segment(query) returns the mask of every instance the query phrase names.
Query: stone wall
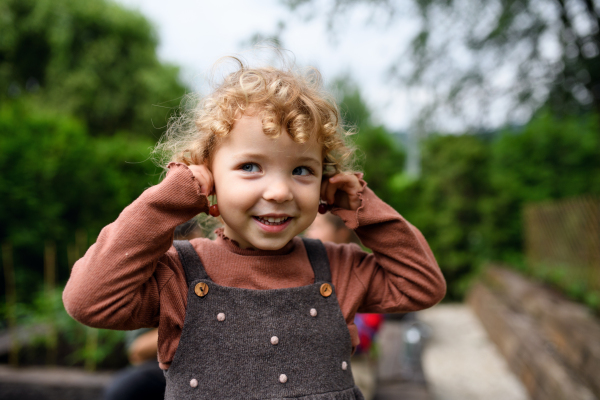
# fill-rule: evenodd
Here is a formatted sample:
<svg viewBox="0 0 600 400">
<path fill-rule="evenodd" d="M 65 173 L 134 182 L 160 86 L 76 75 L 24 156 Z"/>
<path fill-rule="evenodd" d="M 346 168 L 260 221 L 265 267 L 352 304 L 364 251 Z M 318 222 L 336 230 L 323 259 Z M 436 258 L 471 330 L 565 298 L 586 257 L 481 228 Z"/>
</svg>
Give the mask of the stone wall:
<svg viewBox="0 0 600 400">
<path fill-rule="evenodd" d="M 467 301 L 480 319 L 489 335 L 506 359 L 510 367 L 525 385 L 533 400 L 600 400 L 600 321 L 585 307 L 567 300 L 562 296 L 541 284 L 531 281 L 512 271 L 495 266 L 490 266 L 469 293 Z"/>
<path fill-rule="evenodd" d="M 45 368 L 41 367 L 13 368 L 1 364 L 0 369 L 0 400 L 100 400 L 105 386 L 112 380 L 112 373 L 88 373 L 76 368 L 53 367 Z"/>
</svg>

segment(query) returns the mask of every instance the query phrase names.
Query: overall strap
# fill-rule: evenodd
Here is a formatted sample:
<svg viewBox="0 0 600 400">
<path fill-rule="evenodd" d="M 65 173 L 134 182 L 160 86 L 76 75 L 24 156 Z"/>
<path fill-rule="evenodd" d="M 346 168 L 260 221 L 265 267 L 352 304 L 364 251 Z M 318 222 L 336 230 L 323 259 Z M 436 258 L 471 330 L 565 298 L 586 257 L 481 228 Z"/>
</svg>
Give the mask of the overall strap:
<svg viewBox="0 0 600 400">
<path fill-rule="evenodd" d="M 325 247 L 321 241 L 317 239 L 302 238 L 312 267 L 315 275 L 315 282 L 320 281 L 331 282 L 331 276 L 329 260 Z"/>
<path fill-rule="evenodd" d="M 189 241 L 185 240 L 174 240 L 173 245 L 177 251 L 185 272 L 187 284 L 189 285 L 194 281 L 200 279 L 210 279 L 207 274 L 201 261 L 196 251 Z"/>
</svg>

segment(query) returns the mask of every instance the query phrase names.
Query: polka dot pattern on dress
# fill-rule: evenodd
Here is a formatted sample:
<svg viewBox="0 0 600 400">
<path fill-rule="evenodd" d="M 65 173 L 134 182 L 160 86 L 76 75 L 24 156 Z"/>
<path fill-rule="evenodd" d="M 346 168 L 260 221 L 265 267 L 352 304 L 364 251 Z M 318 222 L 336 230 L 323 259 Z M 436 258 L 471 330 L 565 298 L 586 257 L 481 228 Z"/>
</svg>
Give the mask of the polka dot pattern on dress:
<svg viewBox="0 0 600 400">
<path fill-rule="evenodd" d="M 279 377 L 280 384 L 281 383 L 286 383 L 288 378 L 287 377 L 285 374 L 281 374 Z"/>
<path fill-rule="evenodd" d="M 190 384 L 190 385 L 192 388 L 196 388 L 198 385 L 198 381 L 195 379 L 191 379 Z"/>
<path fill-rule="evenodd" d="M 347 362 L 345 361 L 343 361 L 341 365 L 343 371 L 344 369 L 344 371 L 347 370 L 348 366 Z"/>
<path fill-rule="evenodd" d="M 221 322 L 225 320 L 225 314 L 223 313 L 218 313 L 217 316 L 217 320 Z"/>
<path fill-rule="evenodd" d="M 279 340 L 277 336 L 273 336 L 270 341 L 272 345 L 277 345 L 279 342 Z"/>
<path fill-rule="evenodd" d="M 317 315 L 317 310 L 315 308 L 311 308 L 310 310 L 310 314 L 312 317 L 316 317 Z"/>
</svg>

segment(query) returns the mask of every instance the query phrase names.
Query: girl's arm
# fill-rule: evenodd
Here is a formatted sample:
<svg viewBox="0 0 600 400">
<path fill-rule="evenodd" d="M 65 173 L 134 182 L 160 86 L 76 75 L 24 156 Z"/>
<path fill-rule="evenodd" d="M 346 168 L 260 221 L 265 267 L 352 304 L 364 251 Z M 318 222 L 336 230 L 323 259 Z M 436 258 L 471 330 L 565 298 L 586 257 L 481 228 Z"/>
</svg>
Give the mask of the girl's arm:
<svg viewBox="0 0 600 400">
<path fill-rule="evenodd" d="M 380 199 L 360 180 L 361 189 L 357 193 L 360 200 L 356 209 L 337 207 L 331 211 L 341 217 L 349 228 L 354 229 L 364 246 L 372 250 L 372 254 L 366 253 L 356 245 L 342 245 L 326 244 L 332 267 L 332 276 L 344 314 L 353 317 L 355 311 L 387 313 L 415 311 L 433 306 L 444 297 L 446 289 L 445 280 L 427 243 L 422 234 L 391 207 Z"/>
<path fill-rule="evenodd" d="M 69 280 L 63 293 L 63 301 L 66 309 L 73 318 L 84 324 L 99 328 L 122 329 L 132 329 L 157 326 L 159 319 L 159 293 L 176 272 L 176 262 L 166 253 L 172 244 L 174 228 L 201 212 L 208 212 L 207 198 L 201 193 L 201 184 L 186 165 L 171 163 L 166 178 L 159 184 L 148 189 L 119 215 L 117 220 L 103 229 L 96 242 L 74 266 Z"/>
</svg>

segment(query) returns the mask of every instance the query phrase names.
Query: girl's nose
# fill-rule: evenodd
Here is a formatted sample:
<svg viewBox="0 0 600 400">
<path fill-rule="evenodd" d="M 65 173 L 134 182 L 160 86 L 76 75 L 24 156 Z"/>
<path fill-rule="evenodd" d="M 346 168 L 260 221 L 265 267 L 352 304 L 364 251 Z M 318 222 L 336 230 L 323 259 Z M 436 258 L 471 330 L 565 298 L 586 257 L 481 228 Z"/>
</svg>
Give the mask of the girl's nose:
<svg viewBox="0 0 600 400">
<path fill-rule="evenodd" d="M 270 201 L 274 201 L 278 203 L 282 203 L 293 199 L 293 194 L 291 189 L 288 183 L 285 179 L 272 179 L 269 183 L 263 193 L 263 199 Z"/>
</svg>

